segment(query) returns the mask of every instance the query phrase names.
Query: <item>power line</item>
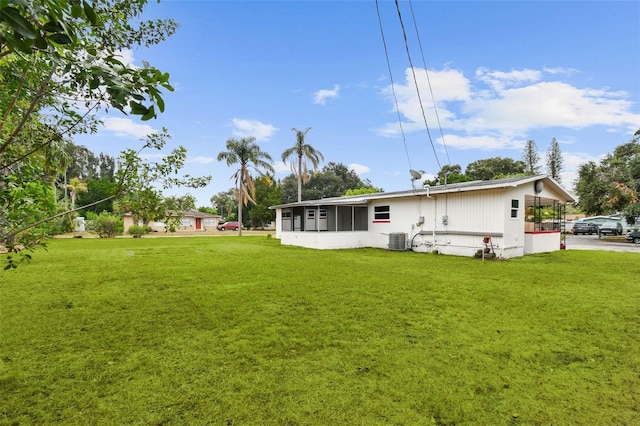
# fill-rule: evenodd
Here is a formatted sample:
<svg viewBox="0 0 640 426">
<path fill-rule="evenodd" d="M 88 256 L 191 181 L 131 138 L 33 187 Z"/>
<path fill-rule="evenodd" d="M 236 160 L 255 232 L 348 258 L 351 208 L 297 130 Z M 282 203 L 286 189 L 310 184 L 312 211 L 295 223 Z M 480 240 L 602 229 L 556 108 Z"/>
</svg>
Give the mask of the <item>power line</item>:
<svg viewBox="0 0 640 426">
<path fill-rule="evenodd" d="M 390 63 L 386 41 L 384 34 L 381 18 L 379 6 L 379 2 L 380 1 L 376 0 L 376 7 L 380 30 L 384 48 L 387 65 L 391 83 L 391 87 L 394 101 L 398 117 L 400 131 L 401 131 L 402 138 L 407 159 L 409 165 L 409 169 L 412 169 L 411 162 L 407 146 L 405 134 L 403 128 L 397 97 L 395 90 L 395 85 L 392 71 Z"/>
<path fill-rule="evenodd" d="M 427 79 L 431 97 L 433 102 L 433 106 L 441 136 L 442 143 L 444 148 L 447 159 L 447 163 L 451 166 L 451 163 L 443 132 L 433 91 L 429 75 L 428 69 L 426 63 L 419 33 L 413 7 L 412 4 L 412 0 L 409 0 L 409 3 L 413 21 L 420 52 Z"/>
<path fill-rule="evenodd" d="M 427 132 L 429 141 L 433 151 L 436 161 L 440 170 L 442 167 L 438 157 L 428 124 L 421 97 L 416 77 L 415 70 L 411 56 L 410 52 L 406 33 L 400 9 L 398 0 L 395 0 L 396 8 L 402 31 L 407 55 L 412 72 L 415 87 L 420 107 L 424 122 Z"/>
</svg>

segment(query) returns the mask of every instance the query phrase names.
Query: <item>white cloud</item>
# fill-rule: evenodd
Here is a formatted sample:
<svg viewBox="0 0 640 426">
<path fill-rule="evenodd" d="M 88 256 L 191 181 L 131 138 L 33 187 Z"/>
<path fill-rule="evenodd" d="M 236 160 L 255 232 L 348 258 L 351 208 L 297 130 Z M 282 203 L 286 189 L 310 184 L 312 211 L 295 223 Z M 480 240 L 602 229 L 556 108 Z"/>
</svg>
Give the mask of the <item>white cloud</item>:
<svg viewBox="0 0 640 426">
<path fill-rule="evenodd" d="M 456 70 L 429 71 L 429 81 L 423 68 L 415 70 L 425 116 L 430 128 L 441 125 L 444 130 L 452 134 L 445 138 L 447 145 L 461 149 L 481 149 L 520 148 L 529 131 L 550 128 L 581 129 L 599 125 L 632 130 L 640 120 L 640 114 L 633 113 L 633 103 L 627 99 L 628 93 L 621 91 L 612 91 L 606 88 L 580 88 L 559 80 L 560 76 L 578 72 L 570 69 L 513 70 L 507 72 L 482 68 L 475 73 L 475 80 L 471 80 Z M 412 72 L 409 68 L 405 73 L 405 81 L 394 86 L 405 133 L 425 130 L 424 117 L 416 91 Z M 400 127 L 396 121 L 384 124 L 377 129 L 377 133 L 383 136 L 398 136 Z M 391 86 L 381 92 L 388 97 L 395 109 Z M 436 118 L 431 96 L 432 90 L 438 107 Z"/>
<path fill-rule="evenodd" d="M 349 170 L 353 170 L 356 174 L 360 175 L 366 173 L 370 171 L 370 168 L 364 165 L 363 165 L 356 163 L 351 163 L 347 166 Z"/>
<path fill-rule="evenodd" d="M 631 102 L 624 100 L 625 93 L 606 92 L 602 90 L 580 89 L 561 82 L 539 82 L 531 85 L 504 90 L 494 94 L 491 98 L 476 98 L 466 103 L 464 113 L 474 119 L 465 121 L 477 131 L 485 131 L 489 129 L 515 131 L 526 131 L 532 129 L 549 127 L 582 128 L 597 124 L 613 126 L 623 126 L 633 121 L 637 122 L 640 117 L 629 112 L 632 106 Z"/>
<path fill-rule="evenodd" d="M 396 83 L 393 89 L 389 86 L 382 91 L 388 97 L 395 109 L 395 103 L 393 97 L 393 90 L 397 98 L 398 108 L 402 115 L 407 119 L 403 121 L 403 131 L 410 132 L 425 129 L 424 122 L 426 116 L 427 123 L 435 123 L 439 121 L 442 123 L 455 122 L 455 114 L 447 108 L 446 102 L 466 102 L 471 98 L 472 92 L 470 82 L 460 71 L 447 69 L 442 71 L 429 71 L 428 75 L 424 69 L 416 68 L 415 73 L 415 81 L 413 72 L 409 68 L 405 72 L 405 83 L 401 84 Z M 399 126 L 397 122 L 388 123 L 380 128 L 379 135 L 390 136 L 399 133 Z M 431 91 L 435 94 L 438 116 L 436 117 L 433 100 L 430 95 Z M 416 80 L 420 93 L 420 100 L 416 94 Z M 425 115 L 423 116 L 420 101 Z"/>
<path fill-rule="evenodd" d="M 552 68 L 544 67 L 543 71 L 548 74 L 556 74 L 573 75 L 580 72 L 577 70 L 572 68 L 568 68 L 558 67 Z"/>
<path fill-rule="evenodd" d="M 211 163 L 215 161 L 215 158 L 211 157 L 199 156 L 195 156 L 197 157 L 189 157 L 187 158 L 187 162 L 192 163 L 207 164 Z"/>
<path fill-rule="evenodd" d="M 139 157 L 150 160 L 153 159 L 164 159 L 167 155 L 168 154 L 158 153 L 143 153 L 139 155 L 141 156 Z"/>
<path fill-rule="evenodd" d="M 115 55 L 119 61 L 120 60 L 125 66 L 134 67 L 134 60 L 135 62 L 133 51 L 130 49 L 126 49 L 125 47 L 125 49 L 117 51 Z"/>
<path fill-rule="evenodd" d="M 113 133 L 118 137 L 142 139 L 146 138 L 149 134 L 158 132 L 157 130 L 148 125 L 136 123 L 129 118 L 111 117 L 103 119 L 103 124 L 104 130 Z"/>
<path fill-rule="evenodd" d="M 447 147 L 461 149 L 461 150 L 470 149 L 490 150 L 497 149 L 501 149 L 522 148 L 525 142 L 521 140 L 513 140 L 509 138 L 498 135 L 461 136 L 453 134 L 450 134 L 445 136 L 445 142 Z"/>
<path fill-rule="evenodd" d="M 277 161 L 273 166 L 276 173 L 276 174 L 283 173 L 288 175 L 288 174 L 292 173 L 290 168 L 289 165 L 281 161 Z"/>
<path fill-rule="evenodd" d="M 540 80 L 542 75 L 541 71 L 535 70 L 513 70 L 509 72 L 497 71 L 490 71 L 485 68 L 476 69 L 476 76 L 479 80 L 484 82 L 495 90 L 500 91 L 507 87 L 511 87 L 520 85 L 524 83 L 532 82 L 536 82 Z"/>
<path fill-rule="evenodd" d="M 233 134 L 238 137 L 255 137 L 257 141 L 268 141 L 271 137 L 278 129 L 271 125 L 254 120 L 234 118 L 232 121 L 234 129 Z"/>
<path fill-rule="evenodd" d="M 319 90 L 314 93 L 314 98 L 313 103 L 316 104 L 324 105 L 327 99 L 335 98 L 339 96 L 338 95 L 340 90 L 340 86 L 336 84 L 332 89 L 323 89 Z"/>
</svg>

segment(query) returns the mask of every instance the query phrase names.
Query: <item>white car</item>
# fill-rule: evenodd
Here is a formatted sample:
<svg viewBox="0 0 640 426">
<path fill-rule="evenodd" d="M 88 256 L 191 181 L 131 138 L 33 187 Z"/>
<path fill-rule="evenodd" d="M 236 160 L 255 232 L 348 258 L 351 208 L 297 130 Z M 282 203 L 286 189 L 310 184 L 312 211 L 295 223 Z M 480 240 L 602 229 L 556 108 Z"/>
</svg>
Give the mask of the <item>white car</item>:
<svg viewBox="0 0 640 426">
<path fill-rule="evenodd" d="M 622 235 L 623 231 L 622 225 L 618 222 L 604 222 L 599 228 L 599 234 L 602 235 Z"/>
</svg>

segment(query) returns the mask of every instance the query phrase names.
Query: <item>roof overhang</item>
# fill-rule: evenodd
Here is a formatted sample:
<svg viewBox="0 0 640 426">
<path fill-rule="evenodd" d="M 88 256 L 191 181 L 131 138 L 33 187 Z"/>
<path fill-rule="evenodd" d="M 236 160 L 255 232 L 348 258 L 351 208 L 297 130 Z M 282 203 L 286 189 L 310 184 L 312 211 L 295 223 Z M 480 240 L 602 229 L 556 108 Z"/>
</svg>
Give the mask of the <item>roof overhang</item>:
<svg viewBox="0 0 640 426">
<path fill-rule="evenodd" d="M 556 181 L 547 175 L 535 175 L 484 181 L 478 181 L 455 183 L 445 185 L 429 186 L 417 189 L 393 192 L 383 192 L 354 196 L 334 197 L 330 198 L 297 202 L 272 206 L 268 208 L 273 209 L 304 207 L 365 205 L 373 201 L 382 199 L 403 198 L 414 196 L 434 196 L 442 194 L 446 194 L 486 190 L 513 188 L 528 184 L 532 185 L 538 181 L 542 181 L 545 187 L 556 193 L 560 202 L 574 202 L 577 200 Z"/>
</svg>

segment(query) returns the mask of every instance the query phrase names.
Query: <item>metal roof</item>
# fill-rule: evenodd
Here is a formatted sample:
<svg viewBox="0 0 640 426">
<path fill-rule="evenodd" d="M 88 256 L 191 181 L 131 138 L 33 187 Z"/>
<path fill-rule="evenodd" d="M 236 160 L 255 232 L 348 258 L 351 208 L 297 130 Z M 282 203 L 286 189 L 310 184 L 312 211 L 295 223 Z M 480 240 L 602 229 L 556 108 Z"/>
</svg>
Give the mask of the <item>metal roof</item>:
<svg viewBox="0 0 640 426">
<path fill-rule="evenodd" d="M 332 205 L 365 205 L 374 200 L 406 197 L 413 196 L 422 196 L 475 191 L 482 190 L 498 189 L 510 187 L 516 187 L 537 181 L 542 180 L 546 186 L 558 193 L 564 202 L 574 202 L 577 200 L 556 181 L 547 175 L 533 175 L 535 176 L 514 177 L 501 179 L 477 181 L 454 183 L 444 185 L 428 186 L 417 189 L 391 192 L 383 192 L 353 196 L 334 197 L 314 200 L 309 200 L 272 206 L 268 207 L 272 209 L 298 207 L 310 207 Z"/>
</svg>

